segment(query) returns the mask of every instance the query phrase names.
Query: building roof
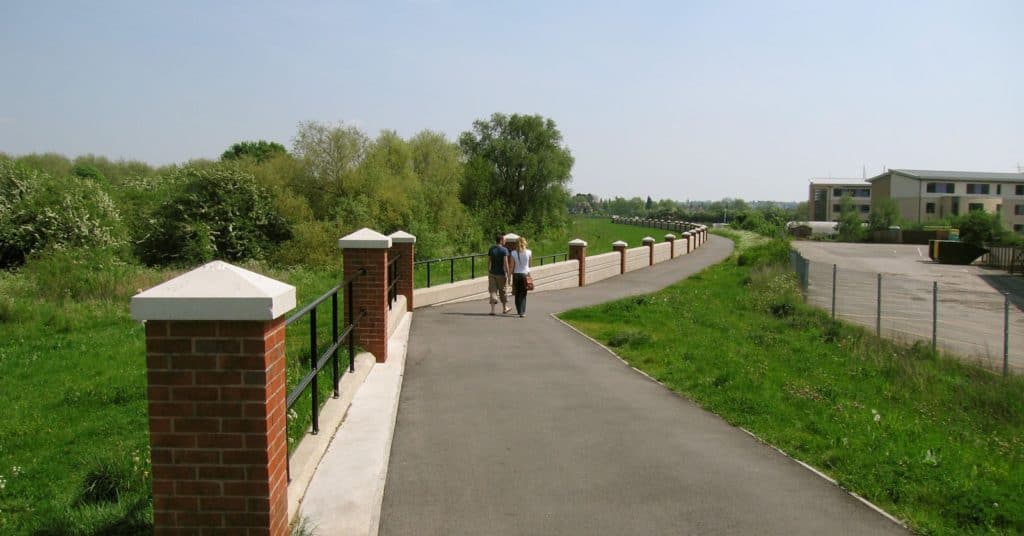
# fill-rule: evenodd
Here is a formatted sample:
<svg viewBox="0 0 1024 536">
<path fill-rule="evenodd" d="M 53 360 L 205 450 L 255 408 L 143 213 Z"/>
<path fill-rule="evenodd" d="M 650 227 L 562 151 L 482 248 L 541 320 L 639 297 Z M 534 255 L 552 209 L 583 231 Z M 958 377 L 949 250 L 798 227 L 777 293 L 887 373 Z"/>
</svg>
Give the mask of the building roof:
<svg viewBox="0 0 1024 536">
<path fill-rule="evenodd" d="M 810 180 L 811 184 L 816 185 L 820 184 L 821 185 L 838 186 L 842 185 L 869 186 L 871 185 L 863 179 L 851 178 L 811 178 Z"/>
<path fill-rule="evenodd" d="M 919 170 L 903 169 L 891 169 L 886 172 L 866 180 L 872 182 L 880 178 L 893 174 L 898 174 L 911 178 L 921 180 L 971 180 L 997 182 L 1020 182 L 1024 181 L 1024 173 L 986 172 L 963 171 Z"/>
</svg>

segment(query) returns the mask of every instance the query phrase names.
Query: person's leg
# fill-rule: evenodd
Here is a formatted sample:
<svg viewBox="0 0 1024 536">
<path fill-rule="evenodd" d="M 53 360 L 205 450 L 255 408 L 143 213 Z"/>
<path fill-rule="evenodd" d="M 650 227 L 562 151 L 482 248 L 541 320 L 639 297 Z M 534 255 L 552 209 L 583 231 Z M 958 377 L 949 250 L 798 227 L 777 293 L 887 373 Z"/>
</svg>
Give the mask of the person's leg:
<svg viewBox="0 0 1024 536">
<path fill-rule="evenodd" d="M 499 293 L 500 301 L 502 305 L 502 310 L 503 314 L 507 314 L 510 310 L 508 303 L 508 289 L 506 276 L 502 275 L 498 283 L 499 289 Z"/>
<path fill-rule="evenodd" d="M 490 309 L 490 314 L 495 315 L 495 306 L 498 301 L 497 297 L 498 289 L 499 289 L 496 276 L 492 274 L 488 274 L 488 286 Z M 502 302 L 504 305 L 505 298 L 502 292 Z"/>
</svg>

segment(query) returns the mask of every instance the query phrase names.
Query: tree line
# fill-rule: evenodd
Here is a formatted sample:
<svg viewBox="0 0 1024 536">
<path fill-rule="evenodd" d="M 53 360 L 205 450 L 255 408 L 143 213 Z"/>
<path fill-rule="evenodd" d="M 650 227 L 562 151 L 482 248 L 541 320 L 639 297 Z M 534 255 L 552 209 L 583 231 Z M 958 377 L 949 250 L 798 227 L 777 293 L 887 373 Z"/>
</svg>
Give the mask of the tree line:
<svg viewBox="0 0 1024 536">
<path fill-rule="evenodd" d="M 370 227 L 386 234 L 401 229 L 416 235 L 419 257 L 436 257 L 481 250 L 495 231 L 512 229 L 532 236 L 565 229 L 568 217 L 566 209 L 573 158 L 554 121 L 537 115 L 496 114 L 476 122 L 455 141 L 427 129 L 406 139 L 387 129 L 373 139 L 356 126 L 312 121 L 300 123 L 290 147 L 264 140 L 239 142 L 226 149 L 218 160 L 193 160 L 184 164 L 155 167 L 142 162 L 87 155 L 71 159 L 58 154 L 0 155 L 0 268 L 18 267 L 33 256 L 52 250 L 102 250 L 117 259 L 155 266 L 190 266 L 214 259 L 233 261 L 256 259 L 282 266 L 306 265 L 337 266 L 336 239 L 359 228 Z"/>
</svg>

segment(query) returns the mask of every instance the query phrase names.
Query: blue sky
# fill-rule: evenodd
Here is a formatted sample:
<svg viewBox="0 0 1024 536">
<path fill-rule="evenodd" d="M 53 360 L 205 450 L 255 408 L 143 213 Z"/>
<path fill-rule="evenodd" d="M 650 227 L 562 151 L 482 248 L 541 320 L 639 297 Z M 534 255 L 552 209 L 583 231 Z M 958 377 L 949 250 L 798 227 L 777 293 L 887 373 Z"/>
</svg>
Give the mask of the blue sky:
<svg viewBox="0 0 1024 536">
<path fill-rule="evenodd" d="M 71 156 L 88 153 L 160 164 L 215 157 L 237 140 L 268 139 L 290 146 L 300 120 L 354 123 L 372 136 L 386 128 L 408 137 L 423 129 L 443 132 L 451 139 L 494 112 L 540 114 L 555 120 L 576 159 L 572 190 L 597 194 L 682 199 L 804 200 L 811 176 L 856 177 L 880 173 L 882 167 L 1016 172 L 1024 156 L 1024 1 L 694 2 L 505 2 L 422 0 L 399 2 L 114 1 L 78 2 L 3 0 L 0 4 L 0 151 L 12 154 L 52 151 Z"/>
</svg>

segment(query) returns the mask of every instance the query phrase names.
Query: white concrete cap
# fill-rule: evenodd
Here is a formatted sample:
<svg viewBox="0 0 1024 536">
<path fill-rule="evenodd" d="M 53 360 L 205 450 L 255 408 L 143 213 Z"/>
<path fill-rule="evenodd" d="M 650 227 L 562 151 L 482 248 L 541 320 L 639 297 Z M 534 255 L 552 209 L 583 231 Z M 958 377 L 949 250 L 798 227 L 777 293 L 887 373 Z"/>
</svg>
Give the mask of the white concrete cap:
<svg viewBox="0 0 1024 536">
<path fill-rule="evenodd" d="M 647 236 L 642 239 L 642 243 L 646 244 L 655 242 L 656 241 L 653 237 Z"/>
<path fill-rule="evenodd" d="M 131 299 L 131 316 L 137 320 L 275 320 L 296 307 L 295 287 L 221 261 L 214 261 L 136 295 Z"/>
<path fill-rule="evenodd" d="M 628 245 L 629 244 L 623 241 L 619 240 L 612 243 L 613 248 L 614 247 L 627 247 Z"/>
<path fill-rule="evenodd" d="M 363 228 L 337 240 L 339 249 L 387 249 L 391 247 L 392 239 L 373 230 L 368 228 Z"/>
<path fill-rule="evenodd" d="M 682 233 L 682 236 L 688 238 L 692 236 L 692 233 L 689 231 L 687 231 Z"/>
<path fill-rule="evenodd" d="M 417 241 L 415 236 L 403 231 L 397 231 L 388 235 L 391 239 L 393 243 L 414 243 Z"/>
<path fill-rule="evenodd" d="M 507 242 L 510 241 L 518 241 L 519 237 L 519 235 L 513 233 L 509 233 L 505 235 L 504 234 L 504 238 Z"/>
<path fill-rule="evenodd" d="M 670 233 L 665 235 L 665 239 L 671 240 L 675 240 L 676 239 L 676 235 Z"/>
<path fill-rule="evenodd" d="M 569 246 L 581 246 L 585 247 L 589 244 L 587 242 L 581 239 L 577 238 L 577 239 L 572 240 L 569 242 Z"/>
</svg>

